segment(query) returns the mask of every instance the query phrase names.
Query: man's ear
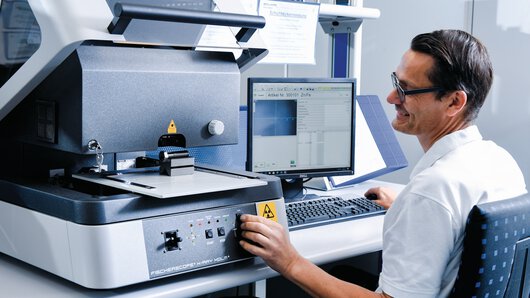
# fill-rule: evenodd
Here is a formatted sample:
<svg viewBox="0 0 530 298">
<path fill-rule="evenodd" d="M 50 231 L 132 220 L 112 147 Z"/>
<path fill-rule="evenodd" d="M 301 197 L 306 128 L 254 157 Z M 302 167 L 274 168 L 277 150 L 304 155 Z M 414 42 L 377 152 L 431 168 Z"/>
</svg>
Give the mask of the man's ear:
<svg viewBox="0 0 530 298">
<path fill-rule="evenodd" d="M 467 103 L 467 95 L 464 91 L 460 90 L 448 94 L 447 98 L 448 104 L 447 108 L 447 112 L 449 116 L 454 116 L 458 114 L 463 111 Z"/>
</svg>

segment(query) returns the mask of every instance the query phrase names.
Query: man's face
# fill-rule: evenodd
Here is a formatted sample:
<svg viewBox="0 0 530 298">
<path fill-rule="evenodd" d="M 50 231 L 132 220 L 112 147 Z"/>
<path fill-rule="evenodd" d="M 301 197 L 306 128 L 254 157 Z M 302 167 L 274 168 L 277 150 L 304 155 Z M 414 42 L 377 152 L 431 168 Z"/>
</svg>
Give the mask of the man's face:
<svg viewBox="0 0 530 298">
<path fill-rule="evenodd" d="M 440 100 L 436 99 L 436 92 L 431 92 L 409 95 L 405 95 L 405 101 L 402 103 L 395 88 L 393 89 L 387 97 L 387 102 L 395 105 L 396 111 L 396 116 L 391 123 L 394 129 L 403 133 L 415 135 L 424 140 L 434 140 L 443 129 L 446 119 L 444 111 L 444 106 Z M 427 76 L 428 72 L 434 64 L 434 60 L 431 56 L 421 53 L 408 50 L 403 56 L 401 61 L 396 71 L 396 75 L 403 89 L 408 90 L 434 87 Z"/>
</svg>

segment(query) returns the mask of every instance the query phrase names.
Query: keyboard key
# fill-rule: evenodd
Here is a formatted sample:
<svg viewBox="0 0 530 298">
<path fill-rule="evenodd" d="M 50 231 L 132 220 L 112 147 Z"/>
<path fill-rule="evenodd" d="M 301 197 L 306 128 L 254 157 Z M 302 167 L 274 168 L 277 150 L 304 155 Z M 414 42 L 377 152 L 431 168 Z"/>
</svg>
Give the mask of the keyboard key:
<svg viewBox="0 0 530 298">
<path fill-rule="evenodd" d="M 326 220 L 330 218 L 330 215 L 324 214 L 320 215 L 315 215 L 308 217 L 304 218 L 303 221 L 305 223 L 316 222 Z"/>
</svg>

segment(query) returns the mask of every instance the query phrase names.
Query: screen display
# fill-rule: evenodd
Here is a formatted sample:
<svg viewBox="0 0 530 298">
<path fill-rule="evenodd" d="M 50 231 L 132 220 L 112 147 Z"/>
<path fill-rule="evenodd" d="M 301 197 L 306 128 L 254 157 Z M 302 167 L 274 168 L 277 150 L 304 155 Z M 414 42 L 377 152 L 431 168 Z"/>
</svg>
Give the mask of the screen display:
<svg viewBox="0 0 530 298">
<path fill-rule="evenodd" d="M 247 170 L 287 178 L 324 177 L 324 176 L 351 175 L 353 171 L 354 149 L 355 83 L 354 79 L 344 78 L 316 79 L 304 78 L 250 78 L 248 88 L 248 133 Z"/>
</svg>

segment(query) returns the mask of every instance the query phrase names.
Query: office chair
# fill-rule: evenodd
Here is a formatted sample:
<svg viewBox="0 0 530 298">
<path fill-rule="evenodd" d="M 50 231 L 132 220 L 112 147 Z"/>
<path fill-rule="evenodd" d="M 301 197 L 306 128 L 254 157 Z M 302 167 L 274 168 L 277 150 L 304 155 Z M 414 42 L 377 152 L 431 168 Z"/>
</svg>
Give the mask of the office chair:
<svg viewBox="0 0 530 298">
<path fill-rule="evenodd" d="M 530 193 L 511 199 L 476 205 L 470 212 L 466 226 L 462 259 L 456 281 L 450 297 L 506 297 L 513 298 L 517 297 L 530 298 Z"/>
</svg>

